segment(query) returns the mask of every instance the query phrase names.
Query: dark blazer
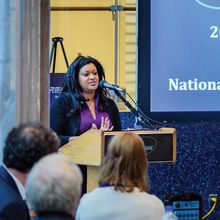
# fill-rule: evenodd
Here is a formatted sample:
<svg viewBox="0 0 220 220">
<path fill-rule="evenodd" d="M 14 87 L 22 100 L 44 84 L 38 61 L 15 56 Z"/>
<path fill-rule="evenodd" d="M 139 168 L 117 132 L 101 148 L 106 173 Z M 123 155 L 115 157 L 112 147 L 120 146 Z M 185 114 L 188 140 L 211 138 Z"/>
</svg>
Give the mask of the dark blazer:
<svg viewBox="0 0 220 220">
<path fill-rule="evenodd" d="M 72 109 L 76 109 L 76 104 L 78 101 L 73 99 L 70 94 L 66 93 L 62 93 L 57 99 L 55 99 L 51 106 L 50 111 L 50 126 L 57 134 L 60 139 L 61 143 L 61 147 L 62 146 L 67 143 L 68 143 L 69 138 L 72 136 L 78 136 L 79 134 L 80 120 L 80 112 L 74 112 L 73 114 Z M 119 112 L 117 107 L 113 100 L 109 98 L 105 97 L 104 102 L 104 108 L 103 110 L 109 114 L 111 121 L 114 126 L 113 131 L 117 131 L 121 130 L 121 122 Z M 86 187 L 87 177 L 87 171 L 86 166 L 80 165 L 80 168 L 83 174 L 83 178 L 82 193 L 83 195 L 86 191 L 87 185 Z M 82 108 L 84 103 L 80 103 Z"/>
<path fill-rule="evenodd" d="M 15 182 L 13 179 L 7 171 L 3 166 L 0 166 L 0 220 L 30 220 L 30 218 L 28 208 L 26 204 L 23 200 L 19 192 Z"/>
<path fill-rule="evenodd" d="M 42 213 L 32 220 L 74 220 L 74 219 L 71 215 L 63 213 L 57 213 L 53 212 L 55 213 Z"/>
<path fill-rule="evenodd" d="M 80 124 L 80 112 L 76 112 L 72 114 L 71 113 L 72 109 L 74 109 L 74 104 L 71 98 L 69 95 L 64 93 L 59 96 L 59 98 L 55 99 L 55 100 L 51 106 L 50 113 L 50 127 L 56 132 L 59 137 L 61 141 L 61 146 L 67 143 L 69 139 L 69 137 L 78 135 Z M 112 99 L 106 97 L 104 101 L 104 111 L 108 113 L 112 122 L 114 126 L 113 131 L 117 131 L 121 130 L 121 122 L 119 113 L 118 109 L 116 105 Z"/>
</svg>

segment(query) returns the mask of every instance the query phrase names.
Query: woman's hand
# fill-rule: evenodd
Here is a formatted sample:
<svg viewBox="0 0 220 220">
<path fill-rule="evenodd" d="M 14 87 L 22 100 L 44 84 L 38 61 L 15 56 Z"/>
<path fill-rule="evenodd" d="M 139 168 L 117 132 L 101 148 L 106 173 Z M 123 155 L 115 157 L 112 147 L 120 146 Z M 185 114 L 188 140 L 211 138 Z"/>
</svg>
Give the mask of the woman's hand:
<svg viewBox="0 0 220 220">
<path fill-rule="evenodd" d="M 69 139 L 69 142 L 74 140 L 76 137 L 75 136 L 71 136 Z"/>
<path fill-rule="evenodd" d="M 106 118 L 102 117 L 101 117 L 101 123 L 100 130 L 105 131 L 112 131 L 114 126 L 110 127 L 110 122 L 107 116 Z"/>
<path fill-rule="evenodd" d="M 114 127 L 115 126 L 111 126 L 110 128 L 110 122 L 107 116 L 106 118 L 102 117 L 101 117 L 101 125 L 99 130 L 104 131 L 112 131 Z M 93 123 L 91 129 L 94 129 L 98 130 L 97 126 L 95 126 L 97 125 Z"/>
</svg>

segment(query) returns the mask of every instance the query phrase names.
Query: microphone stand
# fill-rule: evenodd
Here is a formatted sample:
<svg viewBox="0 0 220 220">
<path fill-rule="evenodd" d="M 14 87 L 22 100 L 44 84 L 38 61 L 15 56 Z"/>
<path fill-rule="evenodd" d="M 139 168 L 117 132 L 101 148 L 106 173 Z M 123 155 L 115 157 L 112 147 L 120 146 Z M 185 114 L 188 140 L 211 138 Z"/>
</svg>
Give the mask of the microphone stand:
<svg viewBox="0 0 220 220">
<path fill-rule="evenodd" d="M 122 101 L 129 109 L 131 113 L 135 116 L 136 120 L 143 126 L 145 126 L 149 127 L 149 126 L 153 129 L 155 129 L 153 125 L 148 121 L 146 122 L 145 118 L 143 121 L 142 116 L 133 106 L 132 108 L 132 106 L 124 97 L 119 91 L 115 90 L 114 91 L 115 93 Z"/>
</svg>

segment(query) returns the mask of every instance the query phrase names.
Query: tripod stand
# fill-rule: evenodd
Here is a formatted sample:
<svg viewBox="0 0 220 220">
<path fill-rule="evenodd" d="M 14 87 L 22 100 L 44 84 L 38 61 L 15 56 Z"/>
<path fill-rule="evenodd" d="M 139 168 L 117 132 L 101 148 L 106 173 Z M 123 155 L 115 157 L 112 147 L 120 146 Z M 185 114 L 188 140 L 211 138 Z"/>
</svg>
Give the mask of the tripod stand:
<svg viewBox="0 0 220 220">
<path fill-rule="evenodd" d="M 56 60 L 57 44 L 58 43 L 60 43 L 64 57 L 67 68 L 69 67 L 68 61 L 66 55 L 63 44 L 63 38 L 61 37 L 56 37 L 52 38 L 52 40 L 53 41 L 52 45 L 50 57 L 50 65 L 51 67 L 52 58 L 53 60 L 53 67 L 52 71 L 53 69 L 52 73 L 56 72 L 55 71 Z"/>
</svg>

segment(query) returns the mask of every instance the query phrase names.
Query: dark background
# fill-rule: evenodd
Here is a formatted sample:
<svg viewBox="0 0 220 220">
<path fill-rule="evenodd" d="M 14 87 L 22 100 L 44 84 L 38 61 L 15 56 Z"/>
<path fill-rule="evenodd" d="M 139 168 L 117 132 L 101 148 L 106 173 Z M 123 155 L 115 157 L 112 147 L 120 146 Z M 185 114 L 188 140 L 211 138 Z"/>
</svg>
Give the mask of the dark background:
<svg viewBox="0 0 220 220">
<path fill-rule="evenodd" d="M 164 201 L 166 196 L 171 193 L 194 193 L 202 196 L 203 204 L 203 215 L 207 213 L 209 208 L 208 197 L 209 199 L 209 194 L 218 194 L 218 199 L 220 199 L 220 143 L 220 122 L 190 122 L 186 123 L 176 123 L 166 124 L 167 127 L 172 127 L 176 128 L 177 136 L 177 158 L 176 163 L 154 163 L 150 164 L 149 169 L 150 189 L 150 193 L 155 194 Z M 125 129 L 130 128 L 134 126 L 134 119 L 130 113 L 120 113 L 124 130 Z M 206 219 L 211 220 L 215 220 L 219 219 L 220 213 L 220 201 L 218 201 L 217 207 L 213 213 Z"/>
</svg>

